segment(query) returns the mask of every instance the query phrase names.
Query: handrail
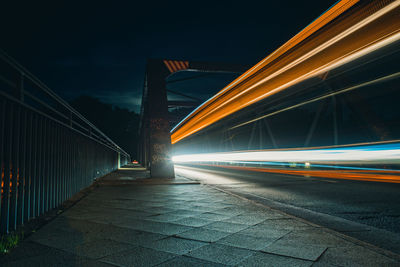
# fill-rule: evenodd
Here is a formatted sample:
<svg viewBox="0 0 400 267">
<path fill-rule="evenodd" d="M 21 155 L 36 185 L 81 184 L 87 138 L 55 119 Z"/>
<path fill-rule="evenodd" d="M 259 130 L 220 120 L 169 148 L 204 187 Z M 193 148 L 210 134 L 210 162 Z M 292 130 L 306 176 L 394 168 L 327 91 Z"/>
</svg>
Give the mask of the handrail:
<svg viewBox="0 0 400 267">
<path fill-rule="evenodd" d="M 23 78 L 23 79 L 27 79 L 35 85 L 37 89 L 44 93 L 57 103 L 67 110 L 71 114 L 66 114 L 61 111 L 57 110 L 44 102 L 44 101 L 35 96 L 24 88 L 21 88 L 21 93 L 27 96 L 34 101 L 43 107 L 50 110 L 58 115 L 68 120 L 68 116 L 72 120 L 70 123 L 71 127 L 75 124 L 81 126 L 79 127 L 85 128 L 85 125 L 81 125 L 81 124 L 73 120 L 73 115 L 74 116 L 86 124 L 87 130 L 92 129 L 90 130 L 99 134 L 93 135 L 97 141 L 124 155 L 129 156 L 129 154 L 120 147 L 112 140 L 93 124 L 77 111 L 72 107 L 64 100 L 51 90 L 51 89 L 35 76 L 11 57 L 4 51 L 0 48 L 0 59 L 4 62 L 8 64 L 11 68 L 19 73 Z M 87 134 L 81 131 L 82 130 L 74 129 L 86 136 Z M 57 118 L 51 118 L 60 123 L 62 123 Z M 15 82 L 14 89 L 19 85 Z M 7 84 L 11 86 L 10 82 L 7 78 L 8 83 Z M 107 141 L 108 142 L 104 142 L 103 139 Z"/>
</svg>

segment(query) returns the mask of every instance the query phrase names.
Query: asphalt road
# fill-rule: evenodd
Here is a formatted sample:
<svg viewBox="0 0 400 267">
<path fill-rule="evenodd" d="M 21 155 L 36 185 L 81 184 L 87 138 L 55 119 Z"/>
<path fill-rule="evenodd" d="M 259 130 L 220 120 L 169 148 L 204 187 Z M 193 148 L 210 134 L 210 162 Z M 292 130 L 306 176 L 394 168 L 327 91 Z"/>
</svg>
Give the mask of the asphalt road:
<svg viewBox="0 0 400 267">
<path fill-rule="evenodd" d="M 204 167 L 175 165 L 176 176 L 186 176 L 191 179 L 199 180 L 203 183 L 210 184 L 244 197 L 318 224 L 339 231 L 344 232 L 349 235 L 397 253 L 400 253 L 400 184 L 344 180 L 325 178 L 308 177 L 225 169 L 218 167 Z"/>
</svg>

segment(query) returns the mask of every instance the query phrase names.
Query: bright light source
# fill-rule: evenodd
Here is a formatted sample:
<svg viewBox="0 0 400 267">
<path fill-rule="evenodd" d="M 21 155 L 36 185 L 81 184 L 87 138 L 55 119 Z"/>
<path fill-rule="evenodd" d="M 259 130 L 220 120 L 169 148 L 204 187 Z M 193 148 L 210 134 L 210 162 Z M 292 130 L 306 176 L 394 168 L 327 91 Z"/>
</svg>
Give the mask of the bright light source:
<svg viewBox="0 0 400 267">
<path fill-rule="evenodd" d="M 175 163 L 197 163 L 216 164 L 221 163 L 226 164 L 229 162 L 233 164 L 259 163 L 269 165 L 272 163 L 282 164 L 292 166 L 301 163 L 308 169 L 313 164 L 325 164 L 325 166 L 341 164 L 351 165 L 364 164 L 400 164 L 400 143 L 393 143 L 391 144 L 363 145 L 331 148 L 319 149 L 291 150 L 271 150 L 249 151 L 195 154 L 181 155 L 173 156 L 172 159 Z"/>
</svg>

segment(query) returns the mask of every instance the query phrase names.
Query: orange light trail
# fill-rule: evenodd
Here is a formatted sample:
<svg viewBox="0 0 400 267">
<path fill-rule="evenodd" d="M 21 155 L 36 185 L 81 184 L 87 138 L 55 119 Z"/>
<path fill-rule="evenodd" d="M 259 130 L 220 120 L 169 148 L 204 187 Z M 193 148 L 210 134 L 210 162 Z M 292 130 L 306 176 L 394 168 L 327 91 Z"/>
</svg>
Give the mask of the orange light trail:
<svg viewBox="0 0 400 267">
<path fill-rule="evenodd" d="M 338 179 L 351 180 L 366 181 L 379 182 L 396 183 L 400 183 L 400 179 L 399 172 L 393 171 L 376 171 L 362 170 L 352 171 L 348 170 L 344 171 L 330 170 L 291 170 L 279 169 L 256 167 L 232 166 L 220 165 L 216 166 L 229 169 L 230 169 L 261 172 L 292 175 L 316 177 Z M 198 165 L 207 166 L 211 166 L 216 167 L 215 165 L 205 164 L 195 164 Z"/>
<path fill-rule="evenodd" d="M 346 146 L 325 147 L 321 147 L 310 149 L 286 149 L 264 150 L 211 153 L 188 154 L 173 156 L 172 159 L 176 164 L 189 164 L 220 167 L 246 170 L 262 172 L 279 173 L 293 175 L 306 175 L 318 177 L 368 181 L 376 181 L 400 183 L 400 170 L 397 169 L 400 162 L 400 142 L 377 142 L 379 143 L 344 145 Z M 388 166 L 398 166 L 394 169 L 388 169 Z"/>
<path fill-rule="evenodd" d="M 250 69 L 210 99 L 204 103 L 181 122 L 171 131 L 171 142 L 174 144 L 229 115 L 254 103 L 266 98 L 302 81 L 325 73 L 333 69 L 363 56 L 400 39 L 400 0 L 394 1 L 375 1 L 368 4 L 358 3 L 358 1 L 343 0 L 339 2 L 273 53 Z"/>
</svg>

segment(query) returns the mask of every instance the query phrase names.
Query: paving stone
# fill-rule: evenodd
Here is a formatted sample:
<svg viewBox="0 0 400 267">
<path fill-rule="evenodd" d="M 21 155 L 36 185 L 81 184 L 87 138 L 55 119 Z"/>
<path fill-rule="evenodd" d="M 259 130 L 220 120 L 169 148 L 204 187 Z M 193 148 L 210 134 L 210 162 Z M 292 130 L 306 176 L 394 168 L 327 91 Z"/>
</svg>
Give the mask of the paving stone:
<svg viewBox="0 0 400 267">
<path fill-rule="evenodd" d="M 164 239 L 163 239 L 152 242 L 145 245 L 146 247 L 166 252 L 182 255 L 187 253 L 202 246 L 209 244 L 207 243 L 185 239 L 173 237 L 169 237 Z"/>
<path fill-rule="evenodd" d="M 202 228 L 195 228 L 195 229 L 184 232 L 177 235 L 179 237 L 196 240 L 207 242 L 214 242 L 231 234 L 229 233 L 219 231 L 206 229 Z"/>
<path fill-rule="evenodd" d="M 249 266 L 310 266 L 314 260 L 314 266 L 400 266 L 399 262 L 363 247 L 357 246 L 321 228 L 313 226 L 275 211 L 260 207 L 203 185 L 191 185 L 114 186 L 102 185 L 57 218 L 29 237 L 9 254 L 0 256 L 0 266 L 144 266 L 218 266 L 232 265 Z M 131 176 L 125 173 L 117 177 Z"/>
<path fill-rule="evenodd" d="M 388 266 L 400 266 L 400 262 L 382 255 L 363 247 L 359 246 L 353 246 L 351 247 L 346 247 L 328 248 L 327 250 L 320 258 L 317 262 L 320 266 L 330 265 L 339 266 L 361 266 L 359 267 Z"/>
<path fill-rule="evenodd" d="M 143 245 L 147 244 L 156 240 L 162 239 L 167 237 L 167 235 L 162 235 L 160 234 L 141 231 L 113 226 L 109 226 L 106 231 L 103 232 L 97 237 L 102 238 L 109 239 L 122 242 L 128 243 L 136 245 Z"/>
<path fill-rule="evenodd" d="M 279 229 L 271 229 L 261 224 L 257 224 L 259 225 L 251 226 L 237 233 L 253 236 L 255 237 L 272 238 L 279 238 L 289 233 L 290 231 L 291 230 Z"/>
<path fill-rule="evenodd" d="M 314 262 L 312 266 L 313 267 L 338 267 L 338 265 L 334 265 L 324 262 L 320 262 L 316 261 L 318 262 Z"/>
<path fill-rule="evenodd" d="M 143 202 L 141 205 L 141 206 L 146 208 L 146 210 L 150 208 L 163 208 L 168 206 L 170 206 L 166 204 L 168 203 L 160 203 L 156 202 L 158 203 L 148 202 Z"/>
<path fill-rule="evenodd" d="M 206 220 L 216 221 L 220 221 L 231 218 L 233 216 L 228 215 L 224 215 L 210 212 L 207 212 L 194 216 L 194 218 L 200 218 Z"/>
<path fill-rule="evenodd" d="M 127 220 L 131 220 L 133 219 L 128 219 L 123 216 L 109 215 L 105 214 L 101 217 L 99 217 L 94 219 L 90 219 L 87 221 L 98 223 L 105 225 L 114 224 L 118 224 L 122 219 Z"/>
<path fill-rule="evenodd" d="M 185 204 L 181 202 L 180 203 L 176 202 L 178 203 L 168 203 L 167 207 L 170 208 L 174 209 L 175 210 L 185 210 L 195 212 L 195 210 L 191 210 L 191 206 L 185 205 Z M 202 211 L 196 211 L 199 212 L 204 212 Z"/>
<path fill-rule="evenodd" d="M 161 267 L 177 267 L 175 266 L 184 267 L 199 267 L 197 266 L 206 267 L 221 267 L 226 266 L 228 265 L 219 264 L 212 262 L 198 259 L 185 256 L 180 256 L 166 262 L 162 263 L 156 266 Z"/>
<path fill-rule="evenodd" d="M 310 266 L 314 263 L 311 261 L 309 261 L 282 256 L 264 253 L 258 252 L 255 253 L 238 264 L 238 266 L 259 267 L 259 266 L 268 267 L 278 267 L 280 266 L 285 267 L 287 266 L 306 267 Z"/>
<path fill-rule="evenodd" d="M 217 199 L 211 200 L 213 199 L 208 199 L 205 201 L 197 201 L 193 203 L 193 206 L 203 207 L 205 208 L 216 209 L 220 209 L 234 207 L 234 205 L 223 203 L 222 204 L 221 200 Z"/>
<path fill-rule="evenodd" d="M 240 224 L 225 222 L 214 222 L 203 227 L 207 229 L 216 230 L 229 233 L 235 233 L 245 229 L 249 227 L 249 226 L 244 224 Z"/>
<path fill-rule="evenodd" d="M 150 216 L 154 215 L 153 214 L 149 212 L 146 211 L 148 210 L 141 211 L 125 209 L 121 209 L 120 212 L 120 216 L 122 216 L 129 219 L 134 219 L 138 218 L 139 219 L 144 218 Z"/>
<path fill-rule="evenodd" d="M 254 208 L 248 207 L 247 208 L 245 208 L 249 211 L 244 214 L 246 215 L 253 216 L 257 218 L 272 219 L 280 219 L 289 218 L 289 217 L 281 213 L 271 210 L 264 208 L 266 209 L 260 209 L 253 207 Z"/>
<path fill-rule="evenodd" d="M 253 216 L 246 214 L 242 215 L 238 215 L 222 221 L 225 222 L 242 224 L 251 225 L 255 225 L 260 223 L 266 220 L 265 218 L 262 218 L 258 216 Z"/>
<path fill-rule="evenodd" d="M 55 231 L 48 231 L 48 229 L 42 229 L 43 231 L 39 231 L 32 235 L 27 240 L 35 242 L 44 245 L 54 248 L 63 249 L 72 248 L 77 246 L 85 242 L 93 240 L 93 236 L 89 236 L 81 234 L 76 234 L 62 230 L 58 229 Z"/>
<path fill-rule="evenodd" d="M 243 214 L 245 213 L 245 209 L 238 207 L 227 207 L 229 208 L 225 208 L 213 210 L 213 213 L 221 214 L 225 215 L 229 215 L 233 216 Z"/>
<path fill-rule="evenodd" d="M 204 212 L 212 212 L 217 209 L 217 208 L 210 206 L 202 206 L 196 205 L 194 206 L 187 206 L 186 208 L 190 209 L 191 211 Z"/>
<path fill-rule="evenodd" d="M 167 235 L 174 235 L 186 231 L 193 229 L 193 228 L 188 226 L 180 225 L 169 223 L 161 222 L 157 222 L 141 220 L 136 220 L 132 221 L 126 220 L 121 220 L 123 221 L 117 223 L 116 225 L 121 227 L 125 227 L 137 230 L 145 231 L 149 232 L 162 234 Z"/>
<path fill-rule="evenodd" d="M 62 216 L 65 217 L 66 217 L 79 220 L 92 220 L 100 218 L 102 218 L 103 215 L 101 211 L 97 211 L 95 212 L 73 212 L 66 214 L 63 213 Z"/>
<path fill-rule="evenodd" d="M 82 207 L 80 208 L 70 209 L 65 211 L 60 214 L 59 218 L 63 218 L 67 217 L 68 218 L 72 218 L 84 215 L 88 213 L 94 212 L 93 211 L 92 209 L 88 209 L 88 207 Z M 97 206 L 95 212 L 99 213 L 96 215 L 100 215 L 101 212 L 99 208 Z"/>
<path fill-rule="evenodd" d="M 165 214 L 158 215 L 146 217 L 146 220 L 148 220 L 162 222 L 169 222 L 176 221 L 187 217 L 185 216 L 176 215 L 172 213 L 167 213 Z"/>
<path fill-rule="evenodd" d="M 297 220 L 293 219 L 273 219 L 269 220 L 266 220 L 258 225 L 263 226 L 270 229 L 276 229 L 295 230 L 302 230 L 315 228 L 315 227 Z"/>
<path fill-rule="evenodd" d="M 100 260 L 103 262 L 114 264 L 120 266 L 153 266 L 161 263 L 171 259 L 177 256 L 177 255 L 161 251 L 159 251 L 147 248 L 139 247 L 134 248 L 134 249 L 111 255 L 106 257 Z"/>
<path fill-rule="evenodd" d="M 186 195 L 181 194 L 181 196 L 170 197 L 169 199 L 179 202 L 182 202 L 188 200 L 190 197 L 190 195 L 184 196 Z"/>
<path fill-rule="evenodd" d="M 78 266 L 97 267 L 107 267 L 116 266 L 105 263 L 89 259 L 84 257 L 80 257 L 70 253 L 58 250 L 56 250 L 52 253 L 48 253 L 41 255 L 29 258 L 21 259 L 16 261 L 4 263 L 6 262 L 1 262 L 1 266 L 8 267 L 30 267 L 35 266 L 74 267 Z"/>
<path fill-rule="evenodd" d="M 178 210 L 174 210 L 171 214 L 176 215 L 190 217 L 196 216 L 203 213 L 202 211 L 187 210 L 183 209 L 176 209 Z M 169 214 L 168 212 L 167 214 Z"/>
<path fill-rule="evenodd" d="M 252 251 L 219 244 L 210 244 L 199 248 L 185 255 L 192 257 L 210 261 L 222 264 L 230 265 L 234 265 L 239 263 L 254 253 Z"/>
<path fill-rule="evenodd" d="M 98 240 L 92 241 L 81 244 L 74 247 L 69 247 L 63 250 L 73 253 L 77 255 L 86 257 L 94 259 L 98 259 L 109 255 L 128 250 L 132 249 L 137 246 L 131 244 L 123 243 L 112 240 L 106 239 L 100 239 Z"/>
<path fill-rule="evenodd" d="M 255 237 L 238 233 L 234 234 L 232 234 L 228 236 L 217 241 L 217 243 L 246 249 L 255 250 L 260 250 L 271 244 L 278 239 L 276 238 L 265 238 Z"/>
<path fill-rule="evenodd" d="M 36 243 L 37 242 L 23 241 L 19 246 L 14 249 L 8 254 L 0 254 L 0 266 L 10 266 L 14 267 L 19 266 L 30 266 L 28 267 L 37 266 L 97 266 L 96 262 L 88 258 L 79 256 L 66 251 L 65 251 Z M 99 264 L 98 266 L 106 266 L 106 264 Z"/>
<path fill-rule="evenodd" d="M 150 207 L 142 205 L 144 203 L 140 203 L 142 204 L 130 207 L 125 207 L 123 208 L 138 212 L 147 212 L 153 214 L 150 211 L 153 209 L 164 209 L 164 207 Z"/>
<path fill-rule="evenodd" d="M 174 209 L 165 207 L 154 207 L 146 209 L 146 213 L 147 212 L 154 214 L 158 214 L 156 215 L 161 214 L 159 215 L 172 212 L 176 211 Z"/>
<path fill-rule="evenodd" d="M 53 250 L 53 248 L 34 242 L 28 241 L 24 241 L 19 245 L 10 252 L 12 253 L 3 254 L 2 252 L 0 255 L 0 261 L 1 263 L 5 263 L 24 259 L 44 254 L 49 253 L 49 251 Z"/>
<path fill-rule="evenodd" d="M 201 219 L 197 217 L 189 217 L 174 221 L 174 224 L 187 225 L 185 226 L 199 227 L 207 225 L 214 222 L 214 221 L 207 220 Z"/>
<path fill-rule="evenodd" d="M 297 258 L 301 259 L 314 261 L 318 259 L 327 248 L 326 246 L 305 245 L 301 243 L 286 243 L 288 242 L 283 243 L 279 242 L 279 240 L 261 250 L 264 252 Z"/>
<path fill-rule="evenodd" d="M 301 243 L 307 245 L 313 245 L 331 247 L 345 247 L 354 246 L 354 244 L 339 237 L 327 232 L 323 229 L 317 228 L 302 230 L 293 231 L 283 237 L 278 241 L 282 244 L 289 243 Z"/>
<path fill-rule="evenodd" d="M 49 223 L 46 227 L 46 229 L 52 228 L 52 227 L 73 233 L 79 233 L 88 235 L 89 234 L 94 234 L 102 232 L 106 229 L 107 229 L 107 226 L 103 224 L 90 221 L 73 219 L 69 219 L 61 217 L 60 217 Z"/>
</svg>

